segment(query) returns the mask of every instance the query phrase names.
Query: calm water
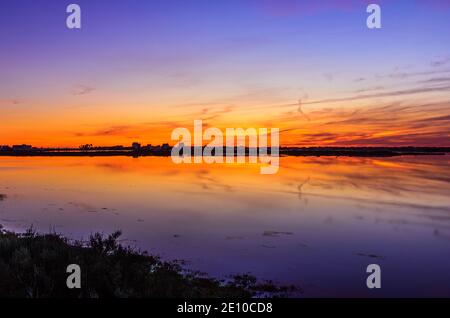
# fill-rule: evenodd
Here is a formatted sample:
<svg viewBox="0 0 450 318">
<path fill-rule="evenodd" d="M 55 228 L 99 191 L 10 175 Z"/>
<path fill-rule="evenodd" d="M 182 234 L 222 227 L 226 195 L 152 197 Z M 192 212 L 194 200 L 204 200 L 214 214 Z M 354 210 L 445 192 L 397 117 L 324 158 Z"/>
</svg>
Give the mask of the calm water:
<svg viewBox="0 0 450 318">
<path fill-rule="evenodd" d="M 137 159 L 128 157 L 92 158 L 0 158 L 0 194 L 7 194 L 0 204 L 0 223 L 12 230 L 22 231 L 32 224 L 41 232 L 55 230 L 76 239 L 85 238 L 95 230 L 107 233 L 117 229 L 123 230 L 125 242 L 160 255 L 166 259 L 183 259 L 189 261 L 188 266 L 221 277 L 231 274 L 249 272 L 261 278 L 300 285 L 304 291 L 303 296 L 450 296 L 450 156 L 425 157 L 368 158 L 316 158 L 282 157 L 280 171 L 275 175 L 260 175 L 257 165 L 174 165 L 169 158 L 150 157 Z M 372 263 L 380 264 L 382 271 L 382 289 L 375 291 L 366 289 L 366 266 Z"/>
</svg>

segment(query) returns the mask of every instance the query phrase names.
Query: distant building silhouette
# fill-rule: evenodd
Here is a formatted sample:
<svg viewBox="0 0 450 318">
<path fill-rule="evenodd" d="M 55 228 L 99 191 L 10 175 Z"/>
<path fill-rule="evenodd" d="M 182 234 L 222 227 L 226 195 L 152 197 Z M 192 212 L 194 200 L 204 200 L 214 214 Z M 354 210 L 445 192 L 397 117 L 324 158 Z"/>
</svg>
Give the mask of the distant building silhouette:
<svg viewBox="0 0 450 318">
<path fill-rule="evenodd" d="M 29 151 L 33 149 L 34 148 L 30 145 L 23 144 L 21 145 L 13 145 L 12 148 L 13 151 Z"/>
<path fill-rule="evenodd" d="M 137 142 L 133 142 L 132 145 L 132 149 L 135 151 L 140 151 L 141 149 L 141 144 Z"/>
<path fill-rule="evenodd" d="M 94 147 L 93 146 L 92 144 L 84 144 L 86 145 L 82 145 L 78 148 L 81 150 L 90 150 Z"/>
<path fill-rule="evenodd" d="M 166 150 L 170 150 L 170 147 L 168 143 L 164 143 L 161 147 L 161 150 L 166 151 Z"/>
</svg>

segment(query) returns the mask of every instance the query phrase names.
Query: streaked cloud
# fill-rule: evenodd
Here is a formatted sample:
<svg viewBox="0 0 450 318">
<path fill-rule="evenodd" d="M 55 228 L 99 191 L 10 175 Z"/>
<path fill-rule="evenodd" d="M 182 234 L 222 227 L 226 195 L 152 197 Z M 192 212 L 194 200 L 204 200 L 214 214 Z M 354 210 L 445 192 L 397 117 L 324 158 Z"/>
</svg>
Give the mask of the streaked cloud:
<svg viewBox="0 0 450 318">
<path fill-rule="evenodd" d="M 369 94 L 358 95 L 345 97 L 341 98 L 333 98 L 306 102 L 303 104 L 317 104 L 330 103 L 351 101 L 367 99 L 371 98 L 390 97 L 409 95 L 423 93 L 437 92 L 448 91 L 450 92 L 450 86 L 436 86 L 434 87 L 420 87 L 409 89 L 392 91 L 388 92 L 384 92 Z"/>
<path fill-rule="evenodd" d="M 78 96 L 85 95 L 89 94 L 95 90 L 93 87 L 85 85 L 76 85 L 70 91 L 72 95 Z"/>
<path fill-rule="evenodd" d="M 8 106 L 13 105 L 17 105 L 21 104 L 21 101 L 17 99 L 0 99 L 0 105 Z"/>
<path fill-rule="evenodd" d="M 447 58 L 438 59 L 440 60 L 435 60 L 430 63 L 431 65 L 431 66 L 435 67 L 439 67 L 444 65 L 448 65 L 446 64 L 450 63 L 450 57 L 445 57 Z"/>
</svg>

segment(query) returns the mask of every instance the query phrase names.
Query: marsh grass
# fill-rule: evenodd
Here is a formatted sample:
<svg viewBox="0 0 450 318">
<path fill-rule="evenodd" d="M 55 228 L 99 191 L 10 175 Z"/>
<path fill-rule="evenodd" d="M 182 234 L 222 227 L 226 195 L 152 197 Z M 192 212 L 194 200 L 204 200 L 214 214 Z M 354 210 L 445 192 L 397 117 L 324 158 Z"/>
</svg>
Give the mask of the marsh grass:
<svg viewBox="0 0 450 318">
<path fill-rule="evenodd" d="M 183 268 L 182 263 L 174 261 L 170 262 L 163 261 L 158 257 L 122 245 L 118 242 L 121 232 L 115 232 L 106 237 L 98 233 L 90 236 L 89 240 L 85 242 L 77 241 L 73 242 L 58 234 L 38 234 L 32 228 L 23 234 L 11 233 L 0 228 L 0 297 L 37 298 L 110 298 L 114 297 L 127 298 L 155 297 L 162 298 L 180 297 L 185 298 L 221 297 L 246 298 L 257 296 L 280 296 L 292 291 L 295 287 L 279 287 L 269 281 L 259 283 L 255 277 L 247 274 L 234 276 L 226 280 L 220 280 Z M 66 285 L 67 276 L 66 269 L 69 264 L 78 264 L 81 268 L 81 289 L 69 289 Z"/>
</svg>

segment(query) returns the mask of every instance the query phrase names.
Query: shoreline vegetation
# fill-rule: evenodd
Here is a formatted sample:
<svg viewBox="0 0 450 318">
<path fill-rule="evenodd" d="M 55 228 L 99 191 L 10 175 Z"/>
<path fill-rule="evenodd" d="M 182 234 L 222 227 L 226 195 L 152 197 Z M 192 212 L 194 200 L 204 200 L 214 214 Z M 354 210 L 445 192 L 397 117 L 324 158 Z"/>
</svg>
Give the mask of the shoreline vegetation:
<svg viewBox="0 0 450 318">
<path fill-rule="evenodd" d="M 172 147 L 167 144 L 155 146 L 150 145 L 142 146 L 135 142 L 132 147 L 117 146 L 109 147 L 95 147 L 91 145 L 84 145 L 77 148 L 38 148 L 27 145 L 7 146 L 0 146 L 0 156 L 10 156 L 25 157 L 40 156 L 49 157 L 72 156 L 86 156 L 90 157 L 99 156 L 129 156 L 133 157 L 150 156 L 171 156 Z M 417 147 L 410 146 L 406 147 L 280 147 L 279 152 L 280 156 L 336 156 L 359 157 L 388 157 L 410 155 L 444 155 L 450 153 L 450 147 Z M 260 149 L 253 149 L 246 147 L 243 150 L 236 147 L 230 149 L 223 147 L 223 154 L 225 155 L 229 149 L 235 155 L 241 150 L 248 156 L 251 150 L 259 152 Z M 212 155 L 216 154 L 213 148 L 209 150 Z M 269 146 L 266 153 L 271 154 L 271 149 Z M 194 147 L 191 147 L 191 153 L 194 154 Z M 201 153 L 205 150 L 206 146 L 203 146 Z"/>
<path fill-rule="evenodd" d="M 293 286 L 278 286 L 269 280 L 261 282 L 249 274 L 237 275 L 221 280 L 210 277 L 203 273 L 184 269 L 182 261 L 162 261 L 158 256 L 154 256 L 119 243 L 120 231 L 115 232 L 108 236 L 97 233 L 91 235 L 87 241 L 73 241 L 59 234 L 37 234 L 32 227 L 24 233 L 20 234 L 4 230 L 0 224 L 0 297 L 17 298 L 207 298 L 287 297 L 290 293 L 301 290 Z M 81 289 L 69 289 L 65 283 L 70 274 L 66 273 L 66 267 L 71 264 L 78 264 L 81 269 Z"/>
</svg>

